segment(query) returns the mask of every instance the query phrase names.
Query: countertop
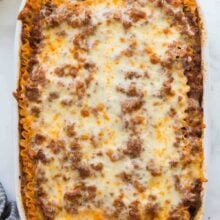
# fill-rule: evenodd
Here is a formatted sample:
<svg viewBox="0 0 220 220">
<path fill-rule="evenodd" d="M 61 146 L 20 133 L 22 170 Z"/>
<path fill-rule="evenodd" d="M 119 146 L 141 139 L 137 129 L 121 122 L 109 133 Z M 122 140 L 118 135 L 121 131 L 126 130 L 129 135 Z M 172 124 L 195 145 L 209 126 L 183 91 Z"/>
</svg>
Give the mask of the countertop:
<svg viewBox="0 0 220 220">
<path fill-rule="evenodd" d="M 15 200 L 15 147 L 13 144 L 12 136 L 13 128 L 12 116 L 13 112 L 13 99 L 12 92 L 15 90 L 14 85 L 15 75 L 13 67 L 14 51 L 14 39 L 16 18 L 20 2 L 20 0 L 0 0 L 0 104 L 0 180 L 3 184 L 5 188 L 9 198 Z M 219 117 L 220 109 L 220 0 L 199 0 L 203 13 L 204 11 L 209 42 L 210 64 L 209 72 L 208 73 L 211 79 L 210 100 L 209 112 L 211 117 L 211 135 L 209 166 L 209 171 L 207 187 L 207 193 L 205 205 L 205 214 L 203 218 L 205 220 L 220 220 L 220 115 Z"/>
</svg>

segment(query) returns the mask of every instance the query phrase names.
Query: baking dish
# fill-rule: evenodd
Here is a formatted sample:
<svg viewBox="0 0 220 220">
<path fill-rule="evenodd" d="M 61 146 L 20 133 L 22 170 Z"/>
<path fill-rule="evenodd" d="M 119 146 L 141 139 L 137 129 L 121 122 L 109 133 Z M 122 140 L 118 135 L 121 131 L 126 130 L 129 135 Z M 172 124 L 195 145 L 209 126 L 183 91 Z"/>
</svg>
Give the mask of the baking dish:
<svg viewBox="0 0 220 220">
<path fill-rule="evenodd" d="M 203 63 L 204 85 L 204 98 L 203 102 L 204 108 L 204 117 L 206 128 L 204 134 L 204 142 L 205 164 L 205 168 L 206 176 L 208 176 L 208 167 L 209 153 L 210 145 L 209 147 L 210 140 L 209 136 L 210 128 L 210 117 L 208 112 L 208 108 L 210 99 L 209 100 L 210 92 L 210 75 L 206 73 L 208 73 L 208 41 L 206 33 L 204 29 L 202 31 L 202 37 L 203 43 L 202 47 L 203 51 L 202 53 L 203 59 Z M 15 136 L 14 140 L 16 151 L 16 161 L 17 167 L 16 178 L 17 182 L 16 183 L 17 193 L 16 198 L 17 196 L 17 202 L 19 211 L 21 218 L 21 219 L 25 219 L 24 209 L 22 203 L 21 195 L 20 190 L 20 180 L 19 175 L 20 177 L 19 160 L 19 151 L 18 142 L 19 132 L 17 128 L 18 126 L 18 116 L 17 112 L 18 112 L 17 104 L 18 103 L 14 102 L 14 107 L 15 111 L 14 118 L 14 128 L 15 128 L 14 132 Z M 15 71 L 17 77 L 19 70 L 19 52 L 20 44 L 21 26 L 21 22 L 17 21 L 16 29 L 15 44 Z M 200 9 L 200 16 L 204 22 L 205 22 L 205 19 L 202 12 L 201 7 L 199 7 L 199 3 L 198 1 L 198 6 Z M 25 4 L 25 0 L 23 0 L 20 9 L 21 11 Z M 206 194 L 204 189 L 204 199 L 203 206 L 205 206 L 205 198 Z"/>
</svg>

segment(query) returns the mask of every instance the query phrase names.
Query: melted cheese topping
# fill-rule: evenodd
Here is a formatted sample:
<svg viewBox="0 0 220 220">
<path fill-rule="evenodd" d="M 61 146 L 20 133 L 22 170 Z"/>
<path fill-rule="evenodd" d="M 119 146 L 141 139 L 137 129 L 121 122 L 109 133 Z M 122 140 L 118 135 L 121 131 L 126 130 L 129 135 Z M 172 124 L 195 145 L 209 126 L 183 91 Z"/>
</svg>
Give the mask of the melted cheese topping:
<svg viewBox="0 0 220 220">
<path fill-rule="evenodd" d="M 37 159 L 36 166 L 36 178 L 43 175 L 43 180 L 38 183 L 41 193 L 42 210 L 48 215 L 44 208 L 50 207 L 53 212 L 53 219 L 59 220 L 66 219 L 135 219 L 136 213 L 142 219 L 168 219 L 169 213 L 182 202 L 182 191 L 178 189 L 174 176 L 178 176 L 181 180 L 182 187 L 190 186 L 193 179 L 201 177 L 201 170 L 194 165 L 194 170 L 190 164 L 184 168 L 178 166 L 171 168 L 172 163 L 181 163 L 182 151 L 176 146 L 178 130 L 186 125 L 189 86 L 185 75 L 183 66 L 176 62 L 171 69 L 161 65 L 167 58 L 172 45 L 178 45 L 180 50 L 187 48 L 188 42 L 177 26 L 172 24 L 173 20 L 163 9 L 150 2 L 135 6 L 114 1 L 98 2 L 83 8 L 83 2 L 76 6 L 65 4 L 60 4 L 48 18 L 65 15 L 73 7 L 80 7 L 79 19 L 84 20 L 85 12 L 89 11 L 90 24 L 82 25 L 71 24 L 64 20 L 61 24 L 42 29 L 43 40 L 36 58 L 39 62 L 33 67 L 32 74 L 37 75 L 41 71 L 44 76 L 44 82 L 37 85 L 40 92 L 40 102 L 29 102 L 28 109 L 31 116 L 34 106 L 40 109 L 39 117 L 34 117 L 31 125 L 33 132 L 33 136 L 31 140 L 31 150 Z M 182 148 L 187 147 L 188 139 L 181 139 L 179 144 Z M 121 204 L 118 208 L 116 203 L 119 199 Z M 137 202 L 136 208 L 132 208 Z"/>
</svg>

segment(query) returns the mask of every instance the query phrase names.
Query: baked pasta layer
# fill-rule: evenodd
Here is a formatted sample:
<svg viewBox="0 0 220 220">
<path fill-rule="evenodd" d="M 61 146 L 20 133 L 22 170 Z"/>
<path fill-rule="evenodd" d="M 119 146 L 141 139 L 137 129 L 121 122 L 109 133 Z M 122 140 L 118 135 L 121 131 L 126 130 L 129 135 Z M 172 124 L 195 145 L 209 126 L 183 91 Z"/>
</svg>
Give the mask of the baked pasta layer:
<svg viewBox="0 0 220 220">
<path fill-rule="evenodd" d="M 20 78 L 16 95 L 19 106 L 21 189 L 24 208 L 27 219 L 84 220 L 183 220 L 198 219 L 200 215 L 204 177 L 203 170 L 203 111 L 202 105 L 203 91 L 203 78 L 201 60 L 201 25 L 195 1 L 177 0 L 69 0 L 28 0 L 19 17 L 22 23 L 20 58 Z"/>
</svg>

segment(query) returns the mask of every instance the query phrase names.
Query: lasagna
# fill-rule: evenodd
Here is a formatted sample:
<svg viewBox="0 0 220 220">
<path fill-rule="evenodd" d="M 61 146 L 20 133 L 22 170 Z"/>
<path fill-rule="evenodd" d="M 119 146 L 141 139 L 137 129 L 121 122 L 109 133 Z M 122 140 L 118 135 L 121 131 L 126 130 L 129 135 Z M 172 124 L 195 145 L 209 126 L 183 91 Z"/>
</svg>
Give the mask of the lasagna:
<svg viewBox="0 0 220 220">
<path fill-rule="evenodd" d="M 203 184 L 206 180 L 204 176 L 203 167 L 204 156 L 203 151 L 203 80 L 201 51 L 202 45 L 202 26 L 196 3 L 191 0 L 28 0 L 18 18 L 22 21 L 19 85 L 15 94 L 19 108 L 19 130 L 21 195 L 25 213 L 27 219 L 48 220 L 184 220 L 200 219 L 201 215 Z"/>
</svg>

